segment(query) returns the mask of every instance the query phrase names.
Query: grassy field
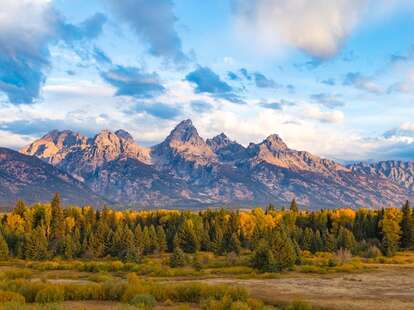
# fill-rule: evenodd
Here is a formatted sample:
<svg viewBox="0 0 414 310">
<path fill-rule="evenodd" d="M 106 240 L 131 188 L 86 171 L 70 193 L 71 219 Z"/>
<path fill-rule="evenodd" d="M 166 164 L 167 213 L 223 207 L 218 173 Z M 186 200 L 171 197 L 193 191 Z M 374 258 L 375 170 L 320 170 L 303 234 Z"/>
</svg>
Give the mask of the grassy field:
<svg viewBox="0 0 414 310">
<path fill-rule="evenodd" d="M 3 262 L 0 268 L 0 291 L 11 290 L 28 294 L 25 286 L 48 285 L 73 290 L 77 287 L 81 290 L 88 287 L 98 288 L 103 287 L 127 286 L 126 290 L 138 287 L 145 287 L 145 292 L 156 296 L 155 309 L 219 309 L 217 305 L 206 306 L 205 297 L 239 287 L 248 293 L 240 298 L 244 303 L 237 304 L 228 309 L 304 309 L 371 309 L 375 310 L 396 309 L 414 309 L 414 252 L 402 252 L 391 258 L 379 257 L 374 259 L 350 258 L 333 266 L 330 262 L 330 253 L 306 254 L 303 264 L 283 273 L 259 273 L 246 265 L 246 256 L 228 257 L 215 256 L 210 253 L 198 253 L 200 264 L 196 269 L 190 262 L 186 267 L 171 268 L 166 265 L 166 255 L 149 257 L 141 265 L 109 260 L 93 262 L 87 261 L 68 261 L 58 260 L 42 262 L 31 262 L 16 260 Z M 3 302 L 0 308 L 6 310 L 19 309 L 104 309 L 129 310 L 141 308 L 129 305 L 124 296 L 111 300 L 98 294 L 96 298 L 83 295 L 82 299 L 93 300 L 67 300 L 56 303 L 38 305 L 30 302 L 23 306 Z M 204 286 L 196 289 L 204 291 L 209 287 L 208 293 L 200 293 L 197 298 L 189 297 L 198 283 Z M 266 306 L 253 306 L 262 300 Z M 174 290 L 185 292 L 179 297 Z M 171 289 L 167 295 L 159 292 Z M 20 286 L 20 291 L 15 287 Z M 250 308 L 245 307 L 248 303 Z"/>
</svg>

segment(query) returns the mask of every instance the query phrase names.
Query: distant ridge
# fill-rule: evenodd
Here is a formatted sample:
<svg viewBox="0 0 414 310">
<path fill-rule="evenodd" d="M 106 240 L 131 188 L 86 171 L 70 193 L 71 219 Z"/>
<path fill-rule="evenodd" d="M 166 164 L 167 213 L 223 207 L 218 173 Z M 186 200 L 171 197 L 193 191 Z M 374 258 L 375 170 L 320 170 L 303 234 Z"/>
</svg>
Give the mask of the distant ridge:
<svg viewBox="0 0 414 310">
<path fill-rule="evenodd" d="M 22 199 L 29 203 L 43 202 L 50 201 L 55 192 L 60 192 L 62 197 L 62 202 L 67 205 L 70 204 L 84 205 L 89 204 L 97 206 L 101 206 L 110 202 L 91 191 L 82 183 L 73 178 L 68 174 L 57 169 L 53 166 L 42 161 L 35 157 L 24 155 L 12 150 L 4 148 L 0 148 L 0 207 L 10 207 L 15 203 L 17 199 Z"/>
<path fill-rule="evenodd" d="M 411 163 L 402 164 L 378 163 L 367 166 L 363 164 L 343 165 L 330 159 L 324 159 L 307 152 L 290 149 L 279 135 L 273 134 L 259 143 L 251 143 L 247 148 L 230 139 L 223 133 L 205 141 L 198 133 L 191 120 L 184 120 L 177 125 L 163 142 L 152 147 L 144 147 L 137 144 L 129 133 L 123 130 L 111 131 L 103 130 L 94 137 L 90 138 L 69 130 L 61 131 L 54 130 L 20 150 L 22 154 L 35 156 L 72 176 L 84 184 L 84 187 L 98 195 L 119 204 L 140 207 L 186 207 L 215 205 L 250 206 L 272 203 L 285 204 L 295 197 L 301 205 L 312 208 L 357 207 L 380 207 L 400 204 L 406 200 L 414 197 L 414 169 Z"/>
</svg>

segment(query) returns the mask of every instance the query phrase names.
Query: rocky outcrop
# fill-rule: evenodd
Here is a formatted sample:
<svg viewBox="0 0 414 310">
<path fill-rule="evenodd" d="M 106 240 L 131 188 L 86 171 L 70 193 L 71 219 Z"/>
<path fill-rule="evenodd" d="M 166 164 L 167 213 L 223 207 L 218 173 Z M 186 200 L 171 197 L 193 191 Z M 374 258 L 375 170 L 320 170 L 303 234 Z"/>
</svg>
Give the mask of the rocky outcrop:
<svg viewBox="0 0 414 310">
<path fill-rule="evenodd" d="M 123 130 L 112 132 L 104 130 L 91 139 L 70 131 L 53 131 L 20 151 L 25 154 L 36 156 L 83 182 L 86 187 L 95 193 L 119 204 L 133 206 L 187 207 L 213 205 L 262 205 L 270 203 L 286 204 L 294 198 L 303 205 L 315 208 L 330 207 L 376 207 L 400 204 L 406 199 L 413 198 L 413 165 L 405 163 L 381 163 L 371 166 L 360 165 L 346 166 L 331 160 L 321 158 L 307 152 L 290 149 L 278 135 L 274 134 L 259 143 L 253 143 L 245 147 L 230 139 L 223 133 L 205 141 L 198 133 L 191 120 L 185 120 L 178 124 L 163 142 L 150 148 L 143 147 L 137 144 L 129 133 Z"/>
</svg>

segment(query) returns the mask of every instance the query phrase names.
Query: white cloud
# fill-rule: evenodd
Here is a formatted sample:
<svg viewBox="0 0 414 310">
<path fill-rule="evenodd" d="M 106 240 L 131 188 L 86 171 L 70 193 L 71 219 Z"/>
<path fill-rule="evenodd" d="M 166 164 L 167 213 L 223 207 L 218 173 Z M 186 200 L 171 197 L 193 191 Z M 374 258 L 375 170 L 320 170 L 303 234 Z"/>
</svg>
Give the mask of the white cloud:
<svg viewBox="0 0 414 310">
<path fill-rule="evenodd" d="M 410 1 L 404 0 L 316 0 L 259 0 L 255 1 L 247 0 L 234 0 L 234 6 L 236 14 L 236 25 L 242 36 L 249 35 L 247 42 L 252 46 L 259 46 L 266 50 L 273 52 L 284 46 L 292 46 L 303 50 L 315 57 L 326 58 L 336 54 L 346 39 L 360 24 L 375 20 L 393 12 L 395 8 L 409 5 Z M 254 40 L 256 44 L 250 44 Z"/>
<path fill-rule="evenodd" d="M 339 123 L 343 121 L 345 117 L 342 111 L 336 110 L 324 111 L 319 108 L 319 106 L 311 105 L 308 105 L 304 106 L 304 114 L 303 112 L 304 117 L 315 120 L 325 123 Z"/>
</svg>

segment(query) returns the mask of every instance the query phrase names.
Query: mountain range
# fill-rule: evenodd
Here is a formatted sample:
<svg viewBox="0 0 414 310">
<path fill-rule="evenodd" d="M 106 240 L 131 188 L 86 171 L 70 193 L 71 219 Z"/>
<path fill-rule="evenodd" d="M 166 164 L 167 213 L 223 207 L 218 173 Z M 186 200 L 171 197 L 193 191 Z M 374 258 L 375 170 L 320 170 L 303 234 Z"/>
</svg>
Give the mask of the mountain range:
<svg viewBox="0 0 414 310">
<path fill-rule="evenodd" d="M 246 147 L 230 139 L 223 133 L 205 141 L 198 133 L 191 120 L 184 120 L 175 127 L 164 141 L 152 147 L 145 147 L 137 144 L 129 133 L 123 130 L 112 132 L 105 129 L 92 138 L 69 130 L 60 131 L 54 130 L 17 152 L 0 148 L 0 205 L 8 205 L 18 198 L 33 202 L 49 199 L 55 191 L 59 191 L 66 202 L 79 204 L 88 203 L 99 205 L 107 204 L 134 207 L 168 207 L 245 206 L 272 204 L 285 205 L 294 198 L 303 206 L 311 208 L 358 207 L 376 207 L 396 205 L 414 197 L 414 164 L 410 162 L 391 161 L 345 165 L 313 155 L 309 152 L 290 149 L 277 134 L 270 135 L 260 143 L 251 143 Z"/>
</svg>

